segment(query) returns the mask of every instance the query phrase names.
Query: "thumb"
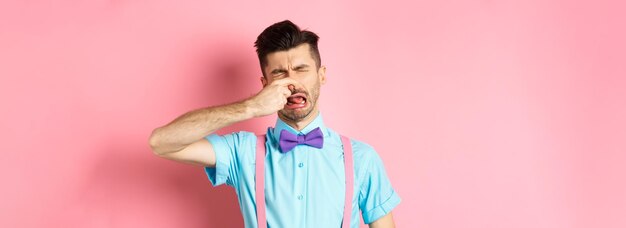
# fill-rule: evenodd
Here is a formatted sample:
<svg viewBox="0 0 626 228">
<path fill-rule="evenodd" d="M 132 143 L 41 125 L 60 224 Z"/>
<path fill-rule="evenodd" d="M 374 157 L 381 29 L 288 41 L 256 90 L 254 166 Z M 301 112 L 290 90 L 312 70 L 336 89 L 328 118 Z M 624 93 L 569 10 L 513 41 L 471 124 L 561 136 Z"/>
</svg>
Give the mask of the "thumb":
<svg viewBox="0 0 626 228">
<path fill-rule="evenodd" d="M 288 87 L 288 88 L 293 94 L 295 91 L 295 86 L 293 84 L 289 84 Z"/>
</svg>

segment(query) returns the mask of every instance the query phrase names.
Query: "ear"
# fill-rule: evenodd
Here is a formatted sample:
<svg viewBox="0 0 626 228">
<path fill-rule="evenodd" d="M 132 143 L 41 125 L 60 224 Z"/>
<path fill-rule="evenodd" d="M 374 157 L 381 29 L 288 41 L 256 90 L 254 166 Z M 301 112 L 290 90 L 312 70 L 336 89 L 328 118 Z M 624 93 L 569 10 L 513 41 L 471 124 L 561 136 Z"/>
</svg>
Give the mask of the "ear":
<svg viewBox="0 0 626 228">
<path fill-rule="evenodd" d="M 318 75 L 320 82 L 321 85 L 324 85 L 326 82 L 326 68 L 325 66 L 321 66 L 318 70 Z"/>
<path fill-rule="evenodd" d="M 267 81 L 265 77 L 263 75 L 261 78 L 260 76 L 260 80 L 261 82 L 263 87 L 266 87 L 267 85 Z"/>
</svg>

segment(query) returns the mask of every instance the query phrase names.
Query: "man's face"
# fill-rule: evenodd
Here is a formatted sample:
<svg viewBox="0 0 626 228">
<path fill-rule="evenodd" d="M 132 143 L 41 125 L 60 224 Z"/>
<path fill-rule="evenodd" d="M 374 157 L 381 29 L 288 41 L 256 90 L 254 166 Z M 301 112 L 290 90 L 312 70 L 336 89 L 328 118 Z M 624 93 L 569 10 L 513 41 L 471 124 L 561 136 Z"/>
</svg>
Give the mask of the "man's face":
<svg viewBox="0 0 626 228">
<path fill-rule="evenodd" d="M 295 89 L 292 90 L 292 95 L 283 109 L 278 111 L 278 115 L 292 121 L 297 122 L 312 114 L 318 113 L 317 101 L 319 97 L 320 86 L 325 83 L 325 67 L 317 68 L 316 62 L 311 55 L 309 44 L 305 43 L 286 51 L 280 51 L 271 53 L 267 55 L 267 64 L 264 68 L 265 77 L 261 79 L 264 86 L 271 83 L 275 80 L 287 77 L 291 78 L 299 82 L 302 86 L 294 85 Z"/>
</svg>

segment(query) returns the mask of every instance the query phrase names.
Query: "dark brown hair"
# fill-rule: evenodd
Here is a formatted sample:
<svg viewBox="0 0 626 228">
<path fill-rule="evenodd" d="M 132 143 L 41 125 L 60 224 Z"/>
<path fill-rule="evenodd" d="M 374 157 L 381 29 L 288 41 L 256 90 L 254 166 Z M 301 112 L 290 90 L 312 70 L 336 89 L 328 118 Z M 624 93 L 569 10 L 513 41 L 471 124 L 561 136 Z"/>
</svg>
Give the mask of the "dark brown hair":
<svg viewBox="0 0 626 228">
<path fill-rule="evenodd" d="M 265 75 L 264 68 L 267 64 L 267 55 L 274 52 L 281 51 L 285 51 L 305 43 L 309 44 L 311 56 L 316 62 L 316 66 L 318 69 L 321 65 L 321 60 L 317 44 L 319 39 L 319 36 L 312 32 L 306 30 L 302 30 L 296 25 L 289 20 L 285 20 L 274 24 L 266 28 L 257 38 L 254 44 L 259 60 L 263 74 Z"/>
</svg>

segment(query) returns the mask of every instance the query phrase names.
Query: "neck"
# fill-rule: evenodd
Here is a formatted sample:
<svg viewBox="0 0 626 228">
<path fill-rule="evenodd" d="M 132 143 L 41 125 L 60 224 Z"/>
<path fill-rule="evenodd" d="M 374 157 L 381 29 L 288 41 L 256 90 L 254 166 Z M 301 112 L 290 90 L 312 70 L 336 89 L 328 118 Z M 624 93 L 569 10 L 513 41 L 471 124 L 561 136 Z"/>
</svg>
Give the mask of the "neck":
<svg viewBox="0 0 626 228">
<path fill-rule="evenodd" d="M 281 115 L 278 115 L 279 118 L 288 125 L 295 129 L 295 130 L 300 131 L 310 124 L 319 114 L 319 110 L 315 109 L 306 117 L 301 120 L 297 121 L 293 121 L 286 118 Z"/>
</svg>

